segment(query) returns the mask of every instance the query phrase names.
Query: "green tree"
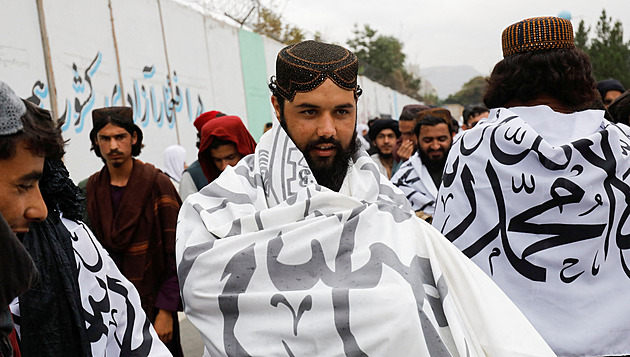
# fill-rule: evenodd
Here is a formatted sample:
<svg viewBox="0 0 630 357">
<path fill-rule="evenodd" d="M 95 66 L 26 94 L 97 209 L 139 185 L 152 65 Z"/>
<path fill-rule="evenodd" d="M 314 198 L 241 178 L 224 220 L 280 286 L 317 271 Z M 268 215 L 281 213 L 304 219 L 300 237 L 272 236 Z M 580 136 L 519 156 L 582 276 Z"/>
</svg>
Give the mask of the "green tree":
<svg viewBox="0 0 630 357">
<path fill-rule="evenodd" d="M 261 6 L 258 9 L 258 15 L 254 24 L 253 25 L 253 30 L 257 33 L 277 40 L 282 42 L 283 34 L 283 26 L 280 15 L 276 14 L 271 10 Z"/>
<path fill-rule="evenodd" d="M 590 27 L 586 29 L 585 25 L 584 20 L 580 20 L 580 22 L 578 26 L 578 30 L 576 31 L 574 39 L 575 39 L 575 44 L 577 48 L 584 50 L 582 51 L 588 52 L 588 46 L 587 48 L 588 39 L 588 35 L 590 31 Z"/>
<path fill-rule="evenodd" d="M 298 43 L 304 41 L 305 37 L 304 31 L 297 27 L 286 25 L 285 29 L 282 42 L 288 45 Z"/>
<path fill-rule="evenodd" d="M 408 71 L 404 66 L 406 56 L 403 52 L 403 43 L 394 37 L 390 36 L 377 35 L 377 31 L 365 24 L 362 29 L 355 24 L 353 32 L 354 37 L 347 41 L 348 47 L 357 55 L 360 65 L 360 74 L 364 75 L 371 79 L 417 99 L 421 99 L 418 93 L 420 86 L 421 80 Z"/>
<path fill-rule="evenodd" d="M 449 96 L 445 101 L 447 103 L 456 103 L 460 104 L 464 106 L 468 105 L 482 102 L 484 93 L 486 88 L 486 82 L 485 78 L 481 76 L 477 76 L 466 82 L 458 92 L 454 94 Z"/>
<path fill-rule="evenodd" d="M 608 17 L 604 9 L 598 21 L 595 32 L 595 36 L 589 43 L 587 40 L 590 28 L 586 29 L 581 20 L 576 37 L 576 46 L 585 50 L 590 56 L 593 67 L 594 75 L 597 80 L 601 80 L 609 78 L 614 78 L 622 82 L 626 88 L 630 87 L 630 42 L 623 42 L 623 27 L 621 22 L 617 20 L 613 21 L 612 17 Z"/>
</svg>

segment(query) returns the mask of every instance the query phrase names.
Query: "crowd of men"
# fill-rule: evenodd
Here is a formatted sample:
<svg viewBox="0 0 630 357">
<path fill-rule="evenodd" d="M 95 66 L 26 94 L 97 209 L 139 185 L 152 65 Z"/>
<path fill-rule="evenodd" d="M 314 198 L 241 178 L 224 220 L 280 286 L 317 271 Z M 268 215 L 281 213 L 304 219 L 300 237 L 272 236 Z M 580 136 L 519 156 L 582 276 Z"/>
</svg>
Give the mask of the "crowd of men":
<svg viewBox="0 0 630 357">
<path fill-rule="evenodd" d="M 177 312 L 182 310 L 202 335 L 206 352 L 214 356 L 278 355 L 575 356 L 618 356 L 630 354 L 625 293 L 630 292 L 629 241 L 630 237 L 630 95 L 618 80 L 594 81 L 588 56 L 574 46 L 572 23 L 559 17 L 526 18 L 504 29 L 502 40 L 503 58 L 491 73 L 482 103 L 465 107 L 460 123 L 446 109 L 417 104 L 403 107 L 400 118 L 371 120 L 369 127 L 356 122 L 362 91 L 357 83 L 358 57 L 343 47 L 309 40 L 285 47 L 277 56 L 276 75 L 270 80 L 271 102 L 277 118 L 257 144 L 239 117 L 211 111 L 196 118 L 198 160 L 186 167 L 181 147 L 168 147 L 169 164 L 163 171 L 136 158 L 143 149 L 143 134 L 127 106 L 92 110 L 91 151 L 104 162 L 103 168 L 75 186 L 62 160 L 65 143 L 49 112 L 19 97 L 2 81 L 0 89 L 0 356 L 183 356 Z"/>
</svg>

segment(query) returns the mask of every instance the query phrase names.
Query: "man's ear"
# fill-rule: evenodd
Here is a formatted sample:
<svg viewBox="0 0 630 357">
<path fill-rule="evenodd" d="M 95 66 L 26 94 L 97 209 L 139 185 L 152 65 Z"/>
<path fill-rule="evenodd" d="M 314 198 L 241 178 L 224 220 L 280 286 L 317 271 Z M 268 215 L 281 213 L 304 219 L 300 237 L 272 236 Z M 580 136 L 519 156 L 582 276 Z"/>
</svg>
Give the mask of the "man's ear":
<svg viewBox="0 0 630 357">
<path fill-rule="evenodd" d="M 271 102 L 275 112 L 276 116 L 277 119 L 280 120 L 280 114 L 281 110 L 280 105 L 276 97 L 272 95 L 271 98 Z"/>
<path fill-rule="evenodd" d="M 136 144 L 138 139 L 137 133 L 135 130 L 132 135 L 132 137 L 131 144 L 134 145 Z"/>
</svg>

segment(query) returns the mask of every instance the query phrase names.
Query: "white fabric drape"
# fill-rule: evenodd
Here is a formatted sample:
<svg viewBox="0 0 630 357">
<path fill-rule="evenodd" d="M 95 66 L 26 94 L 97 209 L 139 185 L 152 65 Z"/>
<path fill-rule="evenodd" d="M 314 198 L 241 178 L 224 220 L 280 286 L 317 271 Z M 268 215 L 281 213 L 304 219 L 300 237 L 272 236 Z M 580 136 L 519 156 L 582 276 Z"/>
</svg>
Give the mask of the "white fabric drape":
<svg viewBox="0 0 630 357">
<path fill-rule="evenodd" d="M 401 189 L 410 203 L 414 211 L 422 211 L 427 214 L 433 216 L 436 204 L 438 190 L 426 166 L 423 164 L 418 152 L 411 156 L 409 160 L 405 161 L 392 177 L 391 180 L 394 185 Z"/>
<path fill-rule="evenodd" d="M 630 213 L 630 140 L 624 131 L 627 127 L 614 125 L 603 119 L 603 111 L 592 110 L 570 114 L 557 113 L 545 106 L 492 109 L 488 119 L 463 134 L 454 144 L 448 157 L 433 224 L 439 230 L 489 275 L 507 294 L 528 318 L 559 356 L 630 355 L 630 340 L 628 336 L 630 305 L 626 302 L 630 291 L 630 271 L 626 251 L 630 246 L 630 225 L 627 218 Z"/>
<path fill-rule="evenodd" d="M 80 292 L 80 298 L 86 325 L 88 339 L 91 346 L 92 356 L 144 356 L 161 357 L 172 356 L 170 352 L 160 340 L 141 307 L 140 297 L 134 286 L 120 272 L 107 252 L 96 239 L 85 223 L 78 223 L 62 218 L 63 223 L 70 233 L 78 269 L 78 284 Z M 19 299 L 15 299 L 10 306 L 13 314 L 20 316 Z M 16 323 L 16 329 L 19 333 L 19 324 Z"/>
<path fill-rule="evenodd" d="M 177 231 L 177 261 L 179 278 L 186 315 L 202 334 L 208 356 L 278 355 L 313 356 L 553 356 L 553 352 L 514 305 L 487 276 L 433 228 L 415 216 L 403 194 L 381 175 L 365 151 L 357 153 L 339 194 L 317 185 L 302 155 L 280 126 L 263 135 L 255 153 L 245 158 L 234 168 L 227 168 L 218 179 L 187 199 L 180 213 Z"/>
</svg>

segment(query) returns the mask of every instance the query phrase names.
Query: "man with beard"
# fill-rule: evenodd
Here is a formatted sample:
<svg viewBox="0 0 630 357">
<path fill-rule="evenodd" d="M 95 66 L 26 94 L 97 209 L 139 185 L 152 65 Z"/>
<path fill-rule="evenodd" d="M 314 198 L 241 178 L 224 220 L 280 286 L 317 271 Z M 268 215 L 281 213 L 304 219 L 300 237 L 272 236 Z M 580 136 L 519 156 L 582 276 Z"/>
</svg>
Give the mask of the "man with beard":
<svg viewBox="0 0 630 357">
<path fill-rule="evenodd" d="M 528 318 L 559 356 L 624 356 L 630 354 L 628 327 L 630 280 L 628 242 L 630 206 L 630 141 L 628 126 L 610 123 L 604 116 L 606 111 L 594 109 L 600 106 L 589 56 L 575 46 L 573 29 L 570 20 L 554 17 L 538 17 L 523 20 L 507 27 L 502 34 L 503 59 L 497 63 L 488 79 L 484 102 L 490 110 L 489 117 L 456 140 L 448 157 L 433 224 L 495 281 Z"/>
<path fill-rule="evenodd" d="M 177 315 L 180 305 L 174 255 L 175 243 L 175 229 L 181 201 L 168 176 L 150 164 L 135 159 L 140 153 L 142 146 L 142 131 L 133 121 L 133 112 L 131 107 L 110 107 L 97 109 L 92 112 L 93 128 L 90 133 L 92 148 L 105 164 L 102 170 L 89 177 L 86 188 L 87 210 L 94 235 L 108 252 L 124 276 L 132 282 L 139 292 L 143 308 L 153 324 L 158 335 L 174 356 L 182 356 Z"/>
<path fill-rule="evenodd" d="M 400 136 L 400 132 L 398 128 L 398 122 L 391 119 L 378 119 L 369 130 L 369 135 L 373 145 L 376 147 L 377 153 L 371 155 L 381 174 L 382 174 L 389 179 L 392 175 L 392 171 L 394 164 L 393 151 L 396 141 Z"/>
<path fill-rule="evenodd" d="M 447 156 L 452 144 L 452 140 L 455 133 L 452 126 L 442 117 L 426 115 L 415 125 L 414 132 L 417 138 L 419 150 L 407 161 L 401 165 L 400 169 L 396 172 L 391 181 L 404 192 L 412 207 L 418 216 L 430 222 L 435 211 L 438 191 L 440 186 Z"/>
<path fill-rule="evenodd" d="M 286 47 L 278 53 L 275 76 L 271 79 L 272 103 L 280 123 L 262 136 L 254 154 L 244 157 L 235 167 L 227 167 L 216 180 L 186 200 L 180 214 L 177 230 L 177 250 L 178 272 L 186 314 L 202 335 L 207 353 L 214 356 L 281 355 L 359 356 L 438 355 L 513 355 L 544 356 L 552 353 L 523 316 L 489 279 L 432 228 L 414 215 L 404 195 L 382 176 L 369 156 L 357 146 L 356 132 L 357 100 L 361 92 L 357 84 L 358 61 L 355 55 L 342 47 L 313 41 L 306 41 Z"/>
</svg>

